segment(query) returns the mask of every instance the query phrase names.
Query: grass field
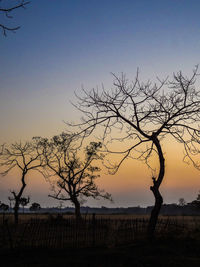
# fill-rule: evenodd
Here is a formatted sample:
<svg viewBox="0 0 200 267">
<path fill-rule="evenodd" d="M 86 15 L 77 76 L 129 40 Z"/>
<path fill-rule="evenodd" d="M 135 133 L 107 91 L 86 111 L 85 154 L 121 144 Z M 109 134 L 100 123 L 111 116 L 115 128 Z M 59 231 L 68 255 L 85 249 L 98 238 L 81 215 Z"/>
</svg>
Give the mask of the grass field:
<svg viewBox="0 0 200 267">
<path fill-rule="evenodd" d="M 193 229 L 200 227 L 200 216 L 179 216 L 181 215 L 175 216 L 166 216 L 159 215 L 159 219 L 164 221 L 168 220 L 176 222 L 180 224 L 183 224 Z M 124 220 L 143 219 L 148 219 L 150 215 L 142 215 L 122 214 L 96 214 L 95 217 L 97 219 L 107 219 L 116 221 L 119 220 Z M 24 213 L 26 214 L 21 213 L 20 215 L 19 213 L 19 221 L 20 223 L 24 223 L 32 219 L 38 219 L 45 220 L 51 218 L 55 218 L 61 214 L 40 214 L 42 213 L 37 214 L 29 213 Z M 14 223 L 14 219 L 13 214 L 5 214 L 5 218 L 4 219 L 7 219 L 10 223 Z M 74 215 L 62 214 L 61 215 L 63 219 L 75 218 Z M 85 219 L 90 219 L 92 218 L 92 214 L 84 214 L 81 216 Z M 1 224 L 3 220 L 3 214 L 0 214 L 0 222 Z"/>
<path fill-rule="evenodd" d="M 85 222 L 89 221 L 89 224 L 77 229 L 74 223 L 74 215 L 63 215 L 63 219 L 57 218 L 58 214 L 20 214 L 20 222 L 18 230 L 15 234 L 14 239 L 12 236 L 12 229 L 13 214 L 6 214 L 5 219 L 9 221 L 11 237 L 16 243 L 13 248 L 5 247 L 3 242 L 0 250 L 1 264 L 2 267 L 23 267 L 27 266 L 32 267 L 67 266 L 71 267 L 75 266 L 100 267 L 127 267 L 131 266 L 138 267 L 149 267 L 153 266 L 164 267 L 175 267 L 179 266 L 190 267 L 200 267 L 200 216 L 160 216 L 158 224 L 162 226 L 160 234 L 156 240 L 150 243 L 139 237 L 148 221 L 149 216 L 133 215 L 95 215 L 95 228 L 93 222 L 92 215 L 83 216 Z M 5 245 L 6 243 L 7 229 L 4 224 L 1 228 L 4 238 Z"/>
</svg>

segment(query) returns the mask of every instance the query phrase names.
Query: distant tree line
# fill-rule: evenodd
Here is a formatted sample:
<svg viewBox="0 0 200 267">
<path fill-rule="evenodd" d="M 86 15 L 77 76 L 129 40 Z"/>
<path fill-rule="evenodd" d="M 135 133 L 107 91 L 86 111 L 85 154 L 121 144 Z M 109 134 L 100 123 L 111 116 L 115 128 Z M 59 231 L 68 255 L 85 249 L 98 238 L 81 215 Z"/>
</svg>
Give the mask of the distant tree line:
<svg viewBox="0 0 200 267">
<path fill-rule="evenodd" d="M 160 213 L 162 215 L 172 216 L 173 215 L 200 215 L 200 199 L 198 194 L 197 198 L 191 202 L 187 203 L 183 198 L 180 198 L 178 203 L 167 204 L 163 204 Z M 141 206 L 123 208 L 123 207 L 110 208 L 103 206 L 99 208 L 95 207 L 81 206 L 80 211 L 82 215 L 93 214 L 128 214 L 143 215 L 150 214 L 154 206 L 140 207 Z M 31 212 L 52 213 L 74 214 L 76 208 L 70 207 L 62 207 L 58 206 L 56 207 L 42 208 L 39 203 L 33 202 L 29 208 L 26 208 L 26 213 Z M 0 202 L 0 212 L 4 214 L 8 212 L 12 212 L 12 208 L 10 208 L 7 204 Z M 24 207 L 21 203 L 22 208 L 24 214 Z M 23 198 L 26 199 L 28 198 Z"/>
</svg>

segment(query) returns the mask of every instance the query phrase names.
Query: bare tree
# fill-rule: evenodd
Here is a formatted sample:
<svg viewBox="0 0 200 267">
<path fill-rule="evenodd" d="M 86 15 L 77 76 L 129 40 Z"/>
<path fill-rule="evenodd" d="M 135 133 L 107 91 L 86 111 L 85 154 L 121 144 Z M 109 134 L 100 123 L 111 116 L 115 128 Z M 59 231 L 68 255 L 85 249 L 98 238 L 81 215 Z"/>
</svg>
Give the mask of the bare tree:
<svg viewBox="0 0 200 267">
<path fill-rule="evenodd" d="M 20 201 L 20 204 L 23 208 L 23 214 L 24 212 L 24 207 L 28 205 L 30 201 L 30 197 L 25 198 L 27 197 L 21 197 L 19 203 Z"/>
<path fill-rule="evenodd" d="M 182 207 L 183 207 L 187 204 L 184 198 L 180 198 L 178 202 L 178 205 Z"/>
<path fill-rule="evenodd" d="M 9 208 L 11 212 L 12 209 L 12 203 L 14 200 L 14 198 L 9 196 L 8 198 L 9 202 Z"/>
<path fill-rule="evenodd" d="M 9 206 L 6 204 L 0 202 L 0 209 L 3 213 L 3 224 L 5 221 L 5 212 L 9 210 Z"/>
<path fill-rule="evenodd" d="M 15 143 L 10 145 L 4 145 L 4 148 L 2 153 L 0 156 L 0 167 L 2 170 L 1 175 L 5 176 L 14 169 L 20 171 L 20 181 L 21 185 L 19 191 L 17 192 L 13 190 L 11 192 L 13 196 L 15 204 L 14 205 L 14 212 L 15 224 L 18 224 L 18 213 L 19 209 L 20 201 L 23 195 L 25 188 L 27 184 L 27 175 L 30 171 L 34 170 L 38 170 L 38 168 L 43 166 L 43 164 L 41 154 L 38 147 L 34 144 L 30 142 L 25 142 L 24 144 L 20 142 L 19 143 Z"/>
<path fill-rule="evenodd" d="M 40 138 L 36 138 L 37 142 L 43 147 L 43 155 L 45 159 L 46 166 L 45 167 L 45 172 L 43 171 L 44 176 L 49 178 L 53 175 L 56 179 L 53 183 L 51 178 L 49 180 L 52 185 L 53 194 L 49 196 L 58 200 L 69 200 L 74 204 L 75 208 L 75 214 L 78 221 L 81 217 L 80 208 L 80 204 L 84 197 L 89 197 L 96 198 L 101 197 L 112 200 L 110 194 L 106 193 L 102 190 L 101 191 L 95 183 L 95 179 L 100 176 L 97 174 L 100 170 L 100 168 L 92 165 L 94 161 L 101 160 L 101 155 L 98 154 L 98 151 L 102 143 L 92 142 L 86 147 L 82 153 L 83 159 L 80 159 L 81 155 L 80 147 L 76 147 L 77 143 L 72 136 L 64 133 L 55 136 L 51 140 Z"/>
<path fill-rule="evenodd" d="M 23 0 L 19 1 L 15 1 L 15 4 L 11 5 L 10 7 L 6 7 L 3 5 L 2 4 L 3 1 L 1 0 L 0 3 L 0 14 L 6 14 L 4 15 L 8 18 L 12 18 L 11 14 L 12 12 L 13 11 L 17 9 L 24 8 L 25 8 L 26 5 L 30 3 L 29 1 L 25 1 Z M 20 28 L 20 26 L 12 27 L 10 27 L 4 24 L 0 24 L 0 28 L 2 29 L 4 37 L 5 36 L 7 36 L 7 32 L 9 31 L 14 32 Z"/>
<path fill-rule="evenodd" d="M 41 205 L 39 203 L 33 202 L 35 203 L 32 203 L 31 207 L 28 209 L 31 211 L 37 212 L 38 211 L 41 209 Z"/>
<path fill-rule="evenodd" d="M 189 203 L 188 204 L 195 208 L 199 210 L 200 208 L 200 190 L 199 192 L 196 199 Z"/>
<path fill-rule="evenodd" d="M 164 80 L 158 79 L 157 83 L 152 83 L 149 81 L 145 83 L 140 82 L 138 72 L 133 82 L 129 83 L 124 74 L 119 77 L 113 74 L 114 78 L 113 89 L 107 90 L 103 87 L 101 91 L 94 89 L 90 91 L 83 90 L 83 96 L 77 96 L 79 102 L 75 105 L 83 114 L 82 121 L 78 124 L 68 123 L 68 126 L 78 127 L 79 134 L 86 137 L 94 133 L 95 129 L 101 127 L 103 143 L 107 141 L 107 151 L 121 156 L 120 161 L 113 166 L 114 172 L 116 172 L 126 158 L 142 160 L 151 168 L 150 160 L 154 154 L 158 159 L 159 169 L 152 171 L 152 179 L 153 183 L 150 189 L 153 193 L 155 200 L 155 204 L 150 217 L 148 228 L 148 236 L 151 240 L 154 236 L 156 224 L 163 200 L 160 190 L 160 186 L 163 180 L 165 173 L 165 159 L 162 145 L 166 136 L 171 136 L 177 141 L 183 144 L 185 151 L 185 158 L 192 160 L 192 150 L 198 142 L 199 136 L 199 128 L 198 124 L 200 117 L 200 92 L 195 89 L 194 85 L 197 75 L 197 68 L 196 66 L 190 78 L 183 75 L 181 71 L 173 75 L 171 82 L 168 77 Z M 119 147 L 119 150 L 112 151 L 109 145 L 111 142 L 115 144 L 115 148 Z M 127 148 L 122 150 L 123 145 L 116 145 L 116 142 L 127 144 Z"/>
</svg>

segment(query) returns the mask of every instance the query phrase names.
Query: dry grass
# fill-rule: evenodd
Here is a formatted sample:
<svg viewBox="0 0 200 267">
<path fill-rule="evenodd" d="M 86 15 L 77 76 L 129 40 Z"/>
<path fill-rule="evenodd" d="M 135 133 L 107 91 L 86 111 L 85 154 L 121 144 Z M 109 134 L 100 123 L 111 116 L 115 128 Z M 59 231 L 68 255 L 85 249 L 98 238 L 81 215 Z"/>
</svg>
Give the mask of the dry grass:
<svg viewBox="0 0 200 267">
<path fill-rule="evenodd" d="M 76 229 L 76 224 L 68 224 L 67 228 L 64 220 L 48 220 L 50 215 L 56 218 L 59 214 L 20 214 L 20 224 L 16 232 L 14 225 L 3 225 L 2 229 L 2 250 L 0 252 L 9 251 L 4 248 L 10 248 L 10 243 L 7 232 L 9 228 L 13 246 L 17 252 L 11 256 L 2 254 L 0 256 L 6 258 L 7 262 L 5 266 L 39 266 L 58 266 L 56 265 L 69 266 L 133 266 L 157 266 L 170 267 L 174 266 L 195 267 L 200 266 L 199 252 L 200 236 L 197 238 L 200 227 L 200 216 L 160 216 L 160 221 L 164 223 L 160 223 L 160 233 L 158 230 L 158 236 L 163 236 L 151 244 L 140 238 L 142 227 L 140 228 L 142 220 L 147 221 L 149 215 L 96 215 L 95 229 L 94 225 L 89 223 L 87 227 L 80 228 Z M 185 230 L 190 228 L 195 238 L 191 238 L 191 235 L 185 235 Z M 70 218 L 68 221 L 73 221 L 74 215 L 63 215 L 64 219 Z M 87 215 L 85 219 L 87 224 L 90 218 L 92 224 L 92 215 Z M 13 214 L 7 214 L 6 218 L 13 221 Z M 138 219 L 135 230 L 131 221 Z M 186 229 L 177 227 L 177 224 L 186 225 Z M 169 221 L 172 222 L 172 225 L 165 223 Z M 105 227 L 103 220 L 107 221 Z M 39 220 L 33 220 L 29 222 L 31 218 Z M 99 227 L 97 221 L 101 222 Z M 44 251 L 48 251 L 44 256 Z M 22 251 L 21 255 L 18 251 Z M 16 258 L 12 257 L 16 254 Z M 0 214 L 0 221 L 2 216 Z M 41 251 L 40 255 L 37 254 Z"/>
<path fill-rule="evenodd" d="M 74 215 L 63 215 L 61 220 L 61 214 L 20 214 L 19 224 L 17 229 L 13 223 L 13 214 L 7 214 L 6 219 L 10 223 L 2 224 L 1 240 L 2 246 L 11 244 L 8 238 L 10 236 L 15 247 L 42 247 L 51 248 L 80 247 L 86 247 L 103 246 L 112 247 L 124 244 L 130 244 L 136 241 L 145 239 L 149 216 L 133 215 L 95 215 L 95 221 L 92 215 L 83 216 L 83 220 L 77 224 Z M 183 240 L 191 237 L 200 240 L 200 216 L 160 216 L 156 229 L 156 234 L 157 238 L 168 239 L 173 240 L 174 238 Z"/>
<path fill-rule="evenodd" d="M 200 216 L 165 216 L 161 215 L 160 214 L 159 219 L 164 221 L 167 220 L 173 221 L 180 224 L 184 224 L 185 226 L 193 229 L 200 228 Z M 95 218 L 98 219 L 120 220 L 144 219 L 148 219 L 150 215 L 143 215 L 123 214 L 96 214 Z M 29 214 L 19 214 L 19 221 L 20 223 L 24 223 L 30 220 L 31 219 L 37 219 L 44 220 L 48 219 L 52 217 L 56 218 L 59 214 L 31 214 L 27 213 Z M 13 214 L 6 214 L 5 217 L 8 221 L 12 223 L 14 222 L 14 218 Z M 74 215 L 62 214 L 61 216 L 65 219 L 72 218 L 74 218 Z M 90 219 L 92 218 L 92 214 L 88 214 L 86 215 L 84 214 L 82 215 L 84 219 Z M 0 223 L 3 219 L 3 216 L 1 213 L 0 218 Z"/>
</svg>

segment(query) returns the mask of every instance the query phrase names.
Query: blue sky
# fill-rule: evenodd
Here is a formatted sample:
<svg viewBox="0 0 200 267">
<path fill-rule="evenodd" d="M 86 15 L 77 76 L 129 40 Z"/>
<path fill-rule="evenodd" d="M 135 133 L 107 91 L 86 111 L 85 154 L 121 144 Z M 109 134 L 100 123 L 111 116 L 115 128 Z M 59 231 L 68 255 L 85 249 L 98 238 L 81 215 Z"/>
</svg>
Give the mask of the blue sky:
<svg viewBox="0 0 200 267">
<path fill-rule="evenodd" d="M 163 78 L 177 71 L 182 70 L 187 74 L 191 73 L 192 68 L 200 62 L 200 1 L 196 0 L 82 0 L 32 0 L 25 10 L 17 10 L 12 13 L 14 19 L 8 19 L 1 15 L 0 21 L 9 25 L 22 25 L 20 29 L 14 34 L 8 33 L 7 38 L 0 34 L 0 123 L 1 127 L 0 142 L 28 139 L 35 135 L 48 136 L 56 134 L 65 129 L 64 120 L 78 119 L 77 113 L 70 104 L 70 100 L 75 101 L 74 91 L 79 92 L 82 85 L 89 89 L 103 83 L 108 87 L 112 85 L 112 77 L 109 72 L 118 73 L 125 72 L 131 80 L 139 66 L 141 79 L 153 79 L 157 76 Z M 172 193 L 172 201 L 176 198 Z"/>
</svg>

